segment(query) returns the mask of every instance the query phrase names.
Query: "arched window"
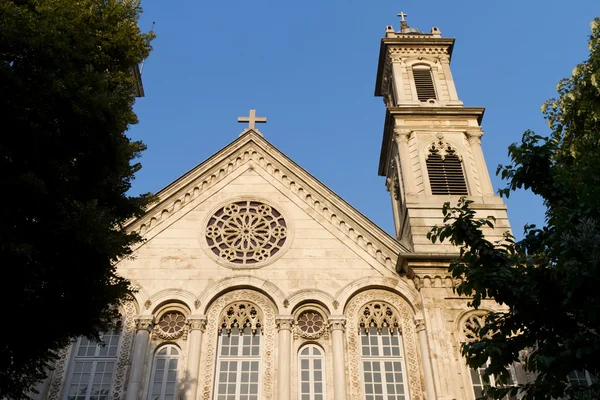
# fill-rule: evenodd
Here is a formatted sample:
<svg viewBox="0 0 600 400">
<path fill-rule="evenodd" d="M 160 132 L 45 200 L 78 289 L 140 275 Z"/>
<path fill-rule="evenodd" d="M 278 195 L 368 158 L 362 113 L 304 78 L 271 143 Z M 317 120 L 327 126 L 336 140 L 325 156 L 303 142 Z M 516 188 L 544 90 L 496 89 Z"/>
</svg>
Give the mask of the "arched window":
<svg viewBox="0 0 600 400">
<path fill-rule="evenodd" d="M 365 400 L 404 400 L 408 398 L 407 386 L 401 336 L 397 312 L 388 304 L 381 302 L 373 302 L 366 305 L 362 310 L 359 323 L 360 330 L 362 355 L 361 359 L 365 393 Z"/>
<path fill-rule="evenodd" d="M 484 374 L 487 364 L 479 368 L 469 368 L 470 378 L 475 399 L 482 397 L 485 386 L 497 386 L 493 376 L 486 377 Z M 464 321 L 463 330 L 464 342 L 472 342 L 478 339 L 477 330 L 485 325 L 485 315 L 477 314 L 472 314 Z M 511 375 L 512 384 L 515 385 L 517 384 L 515 365 L 509 366 L 509 371 Z M 516 396 L 507 395 L 502 400 L 517 400 Z"/>
<path fill-rule="evenodd" d="M 121 334 L 121 330 L 112 330 L 100 335 L 101 341 L 100 343 L 92 341 L 84 337 L 80 337 L 77 341 L 74 351 L 74 356 L 67 382 L 66 400 L 107 400 L 109 396 L 114 375 L 115 367 Z"/>
<path fill-rule="evenodd" d="M 217 360 L 217 378 L 215 383 L 214 400 L 258 400 L 261 366 L 261 339 L 262 317 L 259 309 L 253 303 L 239 302 L 231 305 L 225 309 L 220 318 L 220 325 Z"/>
<path fill-rule="evenodd" d="M 588 372 L 587 370 L 577 370 L 571 372 L 568 376 L 568 382 L 573 386 L 578 386 L 589 387 L 597 381 L 596 377 Z"/>
<path fill-rule="evenodd" d="M 432 195 L 468 195 L 467 187 L 461 160 L 452 146 L 442 141 L 440 141 L 429 146 L 426 162 Z"/>
<path fill-rule="evenodd" d="M 299 386 L 299 400 L 325 400 L 324 355 L 322 349 L 315 345 L 306 345 L 299 351 L 299 369 L 298 367 L 299 376 L 298 380 Z"/>
<path fill-rule="evenodd" d="M 177 374 L 179 359 L 179 351 L 175 345 L 165 345 L 161 349 L 155 353 L 152 370 L 148 400 L 172 400 L 176 399 L 177 385 Z"/>
<path fill-rule="evenodd" d="M 426 102 L 429 100 L 437 100 L 437 97 L 434 83 L 431 68 L 425 65 L 417 65 L 412 68 L 413 76 L 417 93 L 417 97 L 420 102 Z"/>
</svg>

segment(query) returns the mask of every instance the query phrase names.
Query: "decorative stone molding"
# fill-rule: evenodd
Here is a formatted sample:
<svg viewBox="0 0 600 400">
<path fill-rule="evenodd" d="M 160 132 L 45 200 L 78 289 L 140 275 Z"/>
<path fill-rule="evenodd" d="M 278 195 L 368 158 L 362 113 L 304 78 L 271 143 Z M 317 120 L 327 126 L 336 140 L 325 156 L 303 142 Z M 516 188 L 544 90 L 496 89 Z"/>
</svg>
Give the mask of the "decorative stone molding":
<svg viewBox="0 0 600 400">
<path fill-rule="evenodd" d="M 425 320 L 422 318 L 415 318 L 414 322 L 415 324 L 416 332 L 420 332 L 426 329 Z"/>
<path fill-rule="evenodd" d="M 322 338 L 327 339 L 329 338 L 328 331 L 328 323 L 327 321 L 321 312 L 311 308 L 312 309 L 306 309 L 299 313 L 295 322 L 293 325 L 293 331 L 294 339 L 296 340 L 300 338 L 311 340 L 316 340 Z"/>
<path fill-rule="evenodd" d="M 285 330 L 292 331 L 294 323 L 294 319 L 290 316 L 286 316 L 282 317 L 283 316 L 278 316 L 276 319 L 276 323 L 277 329 L 278 331 Z"/>
<path fill-rule="evenodd" d="M 361 310 L 358 321 L 358 328 L 357 335 L 363 329 L 367 331 L 371 328 L 376 328 L 379 334 L 385 326 L 392 332 L 397 332 L 401 335 L 401 329 L 397 313 L 388 303 L 376 301 L 366 304 Z"/>
<path fill-rule="evenodd" d="M 50 384 L 47 400 L 56 400 L 59 398 L 62 386 L 65 379 L 67 361 L 72 344 L 60 350 L 57 354 L 58 358 L 55 364 Z"/>
<path fill-rule="evenodd" d="M 462 278 L 454 278 L 450 274 L 446 275 L 416 275 L 412 278 L 416 289 L 420 291 L 423 288 L 442 288 L 453 289 L 461 283 L 462 283 Z"/>
<path fill-rule="evenodd" d="M 231 304 L 227 308 L 223 310 L 219 319 L 220 323 L 219 329 L 225 329 L 229 334 L 234 327 L 242 330 L 246 327 L 249 327 L 254 335 L 262 326 L 262 322 L 263 320 L 262 313 L 258 307 L 251 303 L 242 301 Z"/>
<path fill-rule="evenodd" d="M 463 342 L 470 343 L 474 342 L 479 340 L 479 336 L 475 332 L 486 324 L 486 313 L 481 311 L 477 312 L 478 311 L 468 314 L 466 318 L 463 318 L 462 329 L 461 331 L 462 335 Z M 485 338 L 491 338 L 493 333 L 489 331 Z"/>
<path fill-rule="evenodd" d="M 266 400 L 273 400 L 275 396 L 275 372 L 274 363 L 276 327 L 275 320 L 275 308 L 271 301 L 265 296 L 260 293 L 249 290 L 237 290 L 225 294 L 214 301 L 207 312 L 206 343 L 205 349 L 202 353 L 201 365 L 204 365 L 204 374 L 201 378 L 202 400 L 210 400 L 214 384 L 213 380 L 214 376 L 219 331 L 222 325 L 219 315 L 226 314 L 230 304 L 238 302 L 256 305 L 256 311 L 261 313 L 260 319 L 262 323 L 261 332 L 263 336 L 263 387 L 262 398 Z"/>
<path fill-rule="evenodd" d="M 128 369 L 130 364 L 133 342 L 136 330 L 136 322 L 135 318 L 136 312 L 136 307 L 133 301 L 129 301 L 124 304 L 124 319 L 121 338 L 120 348 L 117 359 L 114 378 L 113 382 L 114 382 L 111 395 L 111 400 L 119 400 L 123 398 L 123 394 L 126 386 L 126 378 L 128 374 Z"/>
<path fill-rule="evenodd" d="M 168 311 L 163 314 L 158 322 L 154 326 L 152 330 L 152 339 L 173 340 L 181 338 L 185 340 L 187 337 L 189 330 L 189 325 L 184 314 L 178 311 Z"/>
<path fill-rule="evenodd" d="M 442 159 L 442 160 L 451 155 L 456 156 L 462 161 L 462 156 L 458 152 L 456 148 L 451 144 L 441 139 L 437 141 L 430 144 L 427 148 L 427 155 L 439 155 Z"/>
<path fill-rule="evenodd" d="M 346 319 L 344 318 L 330 318 L 329 321 L 329 329 L 332 331 L 336 330 L 340 330 L 344 332 L 346 329 Z"/>
<path fill-rule="evenodd" d="M 202 331 L 200 332 L 205 332 L 207 321 L 206 317 L 201 317 L 197 318 L 188 318 L 189 329 L 190 331 L 197 330 Z"/>
<path fill-rule="evenodd" d="M 470 144 L 481 144 L 481 139 L 483 135 L 483 131 L 479 130 L 475 131 L 465 131 L 465 135 L 467 138 Z"/>
<path fill-rule="evenodd" d="M 448 56 L 448 46 L 430 46 L 416 47 L 394 46 L 387 46 L 388 54 L 392 56 L 397 55 L 402 55 L 406 57 L 414 56 L 418 57 L 419 56 L 423 57 L 426 56 L 434 56 L 434 59 L 439 57 Z"/>
<path fill-rule="evenodd" d="M 360 369 L 361 347 L 358 333 L 362 316 L 361 312 L 367 304 L 375 302 L 384 302 L 391 306 L 399 319 L 399 325 L 402 330 L 402 340 L 403 344 L 409 395 L 412 400 L 423 400 L 423 394 L 417 348 L 417 341 L 414 320 L 414 313 L 408 303 L 400 296 L 384 290 L 374 289 L 359 293 L 349 301 L 346 311 L 348 319 L 348 328 L 346 332 L 348 354 L 349 392 L 349 398 L 353 400 L 359 400 L 364 398 Z"/>
<path fill-rule="evenodd" d="M 394 128 L 394 139 L 397 143 L 400 142 L 407 144 L 408 144 L 409 141 L 414 131 L 405 129 L 399 127 L 395 127 L 397 128 Z"/>
<path fill-rule="evenodd" d="M 154 318 L 151 316 L 143 316 L 145 317 L 140 317 L 135 320 L 135 331 L 144 330 L 151 332 L 154 324 Z"/>
<path fill-rule="evenodd" d="M 210 217 L 204 232 L 204 239 L 207 243 L 211 256 L 216 256 L 218 261 L 226 263 L 233 268 L 256 267 L 263 266 L 267 262 L 272 260 L 274 256 L 281 256 L 285 243 L 290 241 L 288 230 L 289 223 L 278 209 L 258 199 L 246 199 L 235 201 L 231 201 L 216 210 Z"/>
<path fill-rule="evenodd" d="M 198 173 L 199 177 L 196 181 L 191 181 L 164 201 L 149 209 L 146 215 L 138 220 L 132 220 L 127 223 L 128 228 L 142 235 L 146 235 L 169 219 L 169 217 L 199 197 L 245 164 L 254 163 L 281 184 L 295 194 L 319 216 L 330 222 L 362 249 L 393 272 L 397 256 L 395 252 L 409 251 L 391 240 L 387 245 L 393 247 L 398 245 L 398 250 L 387 251 L 380 248 L 371 237 L 367 234 L 368 230 L 364 230 L 356 225 L 351 220 L 344 217 L 351 209 L 343 211 L 332 205 L 315 191 L 314 187 L 309 185 L 305 186 L 299 181 L 290 179 L 294 174 L 286 169 L 265 152 L 260 152 L 254 147 L 243 146 L 237 152 L 230 155 L 224 161 Z M 255 144 L 265 139 L 254 137 Z M 329 191 L 325 196 L 332 196 Z"/>
</svg>

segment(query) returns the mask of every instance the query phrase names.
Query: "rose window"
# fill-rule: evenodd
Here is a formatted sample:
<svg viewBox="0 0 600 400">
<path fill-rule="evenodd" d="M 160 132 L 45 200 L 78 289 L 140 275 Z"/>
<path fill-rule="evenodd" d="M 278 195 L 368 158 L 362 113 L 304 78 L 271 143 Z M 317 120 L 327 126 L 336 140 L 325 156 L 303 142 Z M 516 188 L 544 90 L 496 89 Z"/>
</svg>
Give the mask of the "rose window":
<svg viewBox="0 0 600 400">
<path fill-rule="evenodd" d="M 218 210 L 210 219 L 206 231 L 206 240 L 212 252 L 222 259 L 234 264 L 251 266 L 272 257 L 282 249 L 287 237 L 287 225 L 282 215 L 273 207 L 257 201 L 239 201 L 227 205 Z"/>
<path fill-rule="evenodd" d="M 300 330 L 304 333 L 309 334 L 318 333 L 323 329 L 324 325 L 324 320 L 322 316 L 318 313 L 313 311 L 305 311 L 298 317 L 297 324 Z"/>
<path fill-rule="evenodd" d="M 185 317 L 181 313 L 177 312 L 171 312 L 162 316 L 158 324 L 159 329 L 165 334 L 170 335 L 175 335 L 183 330 L 185 326 Z"/>
</svg>

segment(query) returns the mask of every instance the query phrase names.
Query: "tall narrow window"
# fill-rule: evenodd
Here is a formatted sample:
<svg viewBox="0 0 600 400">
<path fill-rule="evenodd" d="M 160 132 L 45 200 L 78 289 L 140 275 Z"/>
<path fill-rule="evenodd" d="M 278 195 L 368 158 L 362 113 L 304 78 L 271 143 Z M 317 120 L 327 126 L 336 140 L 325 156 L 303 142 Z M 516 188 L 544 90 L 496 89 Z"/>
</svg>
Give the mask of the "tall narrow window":
<svg viewBox="0 0 600 400">
<path fill-rule="evenodd" d="M 437 100 L 436 92 L 431 69 L 426 66 L 414 66 L 413 69 L 413 76 L 417 93 L 417 97 L 420 102 L 426 102 L 432 99 Z"/>
<path fill-rule="evenodd" d="M 432 195 L 468 195 L 466 182 L 462 167 L 462 163 L 455 150 L 449 145 L 440 141 L 430 146 L 426 159 L 426 163 Z"/>
<path fill-rule="evenodd" d="M 66 400 L 107 400 L 109 396 L 114 374 L 121 332 L 112 330 L 101 335 L 101 343 L 91 341 L 83 337 L 79 338 L 75 347 L 73 363 L 69 376 L 67 385 L 66 396 Z"/>
<path fill-rule="evenodd" d="M 471 382 L 475 399 L 482 397 L 486 386 L 491 386 L 493 387 L 499 385 L 495 380 L 493 376 L 486 377 L 484 374 L 487 364 L 479 368 L 470 368 L 469 370 Z M 464 322 L 463 331 L 464 341 L 468 343 L 477 341 L 479 337 L 478 332 L 485 324 L 486 315 L 471 314 Z M 510 379 L 510 385 L 517 385 L 516 371 L 514 365 L 509 365 Z M 517 400 L 517 396 L 509 395 L 503 397 L 503 400 Z"/>
<path fill-rule="evenodd" d="M 174 345 L 168 345 L 163 347 L 156 353 L 154 358 L 151 379 L 151 385 L 148 398 L 150 400 L 173 400 L 176 398 L 177 386 L 177 374 L 179 359 L 179 351 Z"/>
<path fill-rule="evenodd" d="M 362 365 L 365 395 L 365 400 L 403 400 L 408 398 L 406 387 L 406 380 L 401 338 L 397 315 L 395 311 L 388 304 L 373 302 L 363 308 L 360 324 L 360 329 L 362 356 Z"/>
<path fill-rule="evenodd" d="M 219 346 L 217 358 L 217 375 L 215 382 L 214 400 L 259 400 L 259 389 L 261 365 L 261 318 L 258 308 L 249 303 L 236 303 L 227 308 L 221 318 L 221 329 L 219 333 Z"/>
<path fill-rule="evenodd" d="M 485 377 L 484 373 L 486 366 L 483 366 L 477 369 L 471 368 L 470 371 L 470 375 L 474 393 L 476 399 L 483 396 L 484 386 L 495 386 L 496 384 L 493 377 Z M 509 365 L 509 370 L 511 374 L 511 384 L 516 385 L 517 383 L 514 367 Z M 517 396 L 508 395 L 504 397 L 503 396 L 503 400 L 517 400 Z"/>
<path fill-rule="evenodd" d="M 299 400 L 325 400 L 324 387 L 324 359 L 322 350 L 318 347 L 314 345 L 308 345 L 303 347 L 299 354 Z"/>
<path fill-rule="evenodd" d="M 571 385 L 576 386 L 581 386 L 588 387 L 597 382 L 596 381 L 595 377 L 586 370 L 578 370 L 576 371 L 572 371 L 568 376 L 568 380 Z"/>
</svg>

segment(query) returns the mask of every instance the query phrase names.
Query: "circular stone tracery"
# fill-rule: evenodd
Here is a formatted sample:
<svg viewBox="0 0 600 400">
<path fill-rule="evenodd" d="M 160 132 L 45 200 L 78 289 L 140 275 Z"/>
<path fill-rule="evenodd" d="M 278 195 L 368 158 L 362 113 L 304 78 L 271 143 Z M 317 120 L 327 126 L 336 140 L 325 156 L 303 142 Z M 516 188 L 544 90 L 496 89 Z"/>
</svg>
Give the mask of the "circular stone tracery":
<svg viewBox="0 0 600 400">
<path fill-rule="evenodd" d="M 160 330 L 164 333 L 168 335 L 175 335 L 182 331 L 185 325 L 185 317 L 181 313 L 177 312 L 169 312 L 162 316 L 158 324 Z"/>
<path fill-rule="evenodd" d="M 301 314 L 298 317 L 297 323 L 299 328 L 303 333 L 310 334 L 319 333 L 323 329 L 324 325 L 324 320 L 322 316 L 318 313 L 313 311 L 306 311 Z"/>
<path fill-rule="evenodd" d="M 287 225 L 282 215 L 274 208 L 261 202 L 255 201 L 237 201 L 220 208 L 210 219 L 206 229 L 206 240 L 212 252 L 220 258 L 227 261 L 241 266 L 246 265 L 250 266 L 266 260 L 280 251 L 287 238 Z"/>
</svg>

